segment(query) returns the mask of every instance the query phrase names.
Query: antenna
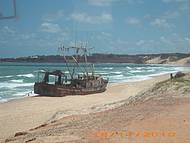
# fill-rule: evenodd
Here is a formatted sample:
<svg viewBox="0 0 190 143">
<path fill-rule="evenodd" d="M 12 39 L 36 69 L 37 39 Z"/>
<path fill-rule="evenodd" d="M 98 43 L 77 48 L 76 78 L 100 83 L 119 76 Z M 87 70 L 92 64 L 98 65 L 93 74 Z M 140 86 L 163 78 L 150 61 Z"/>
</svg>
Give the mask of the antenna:
<svg viewBox="0 0 190 143">
<path fill-rule="evenodd" d="M 16 4 L 16 0 L 13 0 L 13 5 L 14 15 L 12 16 L 6 16 L 0 15 L 0 20 L 8 19 L 12 19 L 17 18 L 17 13 Z"/>
</svg>

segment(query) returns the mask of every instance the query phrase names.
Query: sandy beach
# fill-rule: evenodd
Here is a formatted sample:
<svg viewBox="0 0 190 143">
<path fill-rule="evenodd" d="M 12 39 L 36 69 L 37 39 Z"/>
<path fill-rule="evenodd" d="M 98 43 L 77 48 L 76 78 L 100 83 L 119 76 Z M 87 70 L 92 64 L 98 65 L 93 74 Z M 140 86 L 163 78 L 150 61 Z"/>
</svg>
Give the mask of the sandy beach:
<svg viewBox="0 0 190 143">
<path fill-rule="evenodd" d="M 85 114 L 92 112 L 98 112 L 114 108 L 122 105 L 124 100 L 128 99 L 130 96 L 134 96 L 148 89 L 156 83 L 163 80 L 168 79 L 169 75 L 163 75 L 161 76 L 157 76 L 147 80 L 141 81 L 132 82 L 117 84 L 110 84 L 108 87 L 106 92 L 102 93 L 85 96 L 77 96 L 55 97 L 29 97 L 0 104 L 0 137 L 2 142 L 4 139 L 14 135 L 17 132 L 28 130 L 35 127 L 42 125 L 40 124 L 48 123 L 52 121 L 57 120 L 68 115 Z"/>
<path fill-rule="evenodd" d="M 6 103 L 0 104 L 0 120 L 1 124 L 0 128 L 1 138 L 0 142 L 19 143 L 72 143 L 124 143 L 128 142 L 133 143 L 155 143 L 153 142 L 166 143 L 188 143 L 190 139 L 189 135 L 190 117 L 189 109 L 190 107 L 190 91 L 189 87 L 190 83 L 190 73 L 186 73 L 185 77 L 173 79 L 174 80 L 169 79 L 169 75 L 164 75 L 153 77 L 147 80 L 117 84 L 110 84 L 106 92 L 102 93 L 85 96 L 74 96 L 47 98 L 49 97 L 30 97 L 18 100 L 11 101 Z"/>
</svg>

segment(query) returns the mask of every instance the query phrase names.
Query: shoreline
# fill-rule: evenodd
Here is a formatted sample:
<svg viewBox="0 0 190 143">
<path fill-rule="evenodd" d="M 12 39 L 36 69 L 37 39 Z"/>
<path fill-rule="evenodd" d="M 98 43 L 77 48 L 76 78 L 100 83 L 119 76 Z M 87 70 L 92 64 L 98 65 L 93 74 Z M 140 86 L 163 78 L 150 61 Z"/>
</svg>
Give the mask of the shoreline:
<svg viewBox="0 0 190 143">
<path fill-rule="evenodd" d="M 174 72 L 165 72 L 152 74 L 148 75 L 142 76 L 144 78 L 140 79 L 142 78 L 136 79 L 130 79 L 127 81 L 116 82 L 108 83 L 108 87 L 109 86 L 120 84 L 124 84 L 123 83 L 125 84 L 133 82 L 138 82 L 142 81 L 149 80 L 152 78 L 165 75 L 172 73 L 176 73 L 176 71 L 172 71 Z M 39 96 L 37 95 L 36 95 L 33 93 L 30 95 L 28 97 L 26 93 L 25 96 L 21 96 L 16 98 L 12 98 L 8 100 L 9 99 L 0 99 L 3 100 L 7 100 L 5 101 L 0 101 L 0 104 L 3 104 L 9 102 L 13 102 L 19 100 L 26 99 L 24 98 Z M 188 69 L 181 70 L 183 71 L 181 72 L 188 73 L 186 72 L 190 71 L 190 68 Z M 32 90 L 31 92 L 33 92 Z"/>
<path fill-rule="evenodd" d="M 174 66 L 179 66 L 190 67 L 190 64 L 185 64 L 181 63 L 183 64 L 173 63 L 135 63 L 121 62 L 123 63 L 117 62 L 105 62 L 107 63 L 103 62 L 95 62 L 92 64 L 109 64 L 107 65 L 112 64 L 124 64 L 135 65 L 133 64 L 138 65 L 159 65 Z M 57 63 L 58 65 L 62 64 L 66 64 L 62 62 L 58 63 L 60 62 L 12 62 L 0 61 L 0 65 L 2 63 L 6 63 L 10 64 L 8 63 L 12 64 L 10 63 L 19 64 L 55 64 Z"/>
<path fill-rule="evenodd" d="M 1 121 L 0 130 L 0 139 L 3 139 L 13 135 L 17 132 L 22 131 L 28 130 L 48 122 L 62 118 L 67 116 L 88 113 L 104 111 L 118 107 L 122 105 L 122 101 L 134 96 L 148 89 L 152 86 L 158 82 L 168 79 L 170 75 L 166 74 L 164 75 L 156 76 L 148 80 L 132 82 L 112 84 L 108 86 L 106 92 L 102 93 L 83 96 L 77 96 L 55 97 L 44 97 L 34 96 L 17 100 L 7 102 L 0 104 L 0 123 Z"/>
</svg>

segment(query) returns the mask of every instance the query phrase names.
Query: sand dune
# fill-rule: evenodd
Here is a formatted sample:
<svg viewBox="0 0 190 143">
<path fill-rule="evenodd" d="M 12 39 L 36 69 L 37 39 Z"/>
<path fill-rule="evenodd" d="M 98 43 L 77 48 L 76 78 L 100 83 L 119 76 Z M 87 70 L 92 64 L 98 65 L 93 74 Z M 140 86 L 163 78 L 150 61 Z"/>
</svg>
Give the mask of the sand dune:
<svg viewBox="0 0 190 143">
<path fill-rule="evenodd" d="M 182 65 L 189 65 L 190 63 L 190 57 L 186 57 L 188 58 L 184 58 L 179 60 L 175 62 L 175 64 Z"/>
<path fill-rule="evenodd" d="M 175 57 L 170 56 L 170 57 L 161 58 L 161 56 L 157 56 L 159 57 L 156 57 L 149 59 L 144 62 L 147 64 L 168 64 L 183 65 L 189 65 L 190 63 L 190 57 L 180 58 L 173 56 Z"/>
</svg>

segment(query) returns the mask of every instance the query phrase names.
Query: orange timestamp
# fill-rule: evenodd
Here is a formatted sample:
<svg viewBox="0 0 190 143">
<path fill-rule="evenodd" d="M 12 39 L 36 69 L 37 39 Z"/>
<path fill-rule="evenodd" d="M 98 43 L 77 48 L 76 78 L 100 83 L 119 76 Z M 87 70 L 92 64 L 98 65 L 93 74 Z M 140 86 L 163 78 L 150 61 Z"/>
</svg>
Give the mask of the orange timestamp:
<svg viewBox="0 0 190 143">
<path fill-rule="evenodd" d="M 176 137 L 176 132 L 174 131 L 108 131 L 104 130 L 106 131 L 99 131 L 95 132 L 95 137 L 100 138 L 112 138 L 116 137 L 123 138 L 150 138 L 165 137 L 171 138 Z"/>
</svg>

